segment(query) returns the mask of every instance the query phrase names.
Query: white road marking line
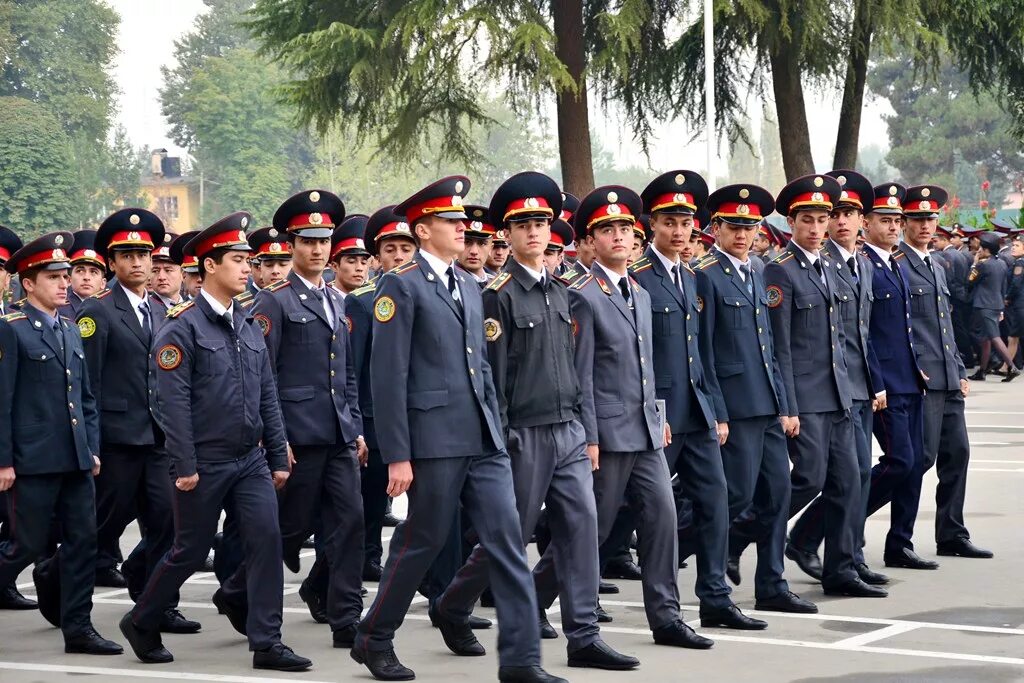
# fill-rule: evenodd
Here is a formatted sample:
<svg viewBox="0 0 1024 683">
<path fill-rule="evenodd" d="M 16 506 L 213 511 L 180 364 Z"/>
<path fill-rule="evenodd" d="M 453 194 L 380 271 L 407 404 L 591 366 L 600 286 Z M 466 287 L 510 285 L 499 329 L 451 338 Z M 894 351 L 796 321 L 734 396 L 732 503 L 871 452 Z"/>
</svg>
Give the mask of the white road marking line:
<svg viewBox="0 0 1024 683">
<path fill-rule="evenodd" d="M 1024 415 L 1024 412 L 1020 411 L 992 411 L 972 410 L 968 410 L 966 415 Z"/>
<path fill-rule="evenodd" d="M 281 678 L 273 677 L 227 675 L 155 670 L 151 668 L 140 668 L 148 665 L 139 664 L 139 668 L 125 669 L 98 667 L 42 664 L 43 663 L 0 662 L 0 669 L 7 670 L 74 674 L 158 679 L 171 680 L 200 681 L 219 683 L 270 683 L 279 682 L 294 683 L 297 679 L 307 683 L 331 683 L 327 681 L 316 681 L 312 679 Z"/>
<path fill-rule="evenodd" d="M 1024 468 L 1013 469 L 991 468 L 975 468 L 973 467 L 969 469 L 972 472 L 984 472 L 1007 473 L 1024 473 Z"/>
<path fill-rule="evenodd" d="M 1024 430 L 1024 426 L 1020 425 L 1002 425 L 988 424 L 980 425 L 974 424 L 976 425 L 968 425 L 969 430 L 1005 429 L 1010 430 Z"/>
<path fill-rule="evenodd" d="M 836 646 L 853 647 L 863 646 L 870 643 L 889 638 L 905 633 L 913 631 L 919 628 L 916 624 L 907 623 L 895 624 L 886 627 L 850 637 L 836 642 Z"/>
<path fill-rule="evenodd" d="M 971 446 L 1007 446 L 1012 444 L 1009 442 L 984 441 L 970 441 L 969 444 Z"/>
<path fill-rule="evenodd" d="M 1024 465 L 1024 461 L 1020 460 L 1008 460 L 986 459 L 979 459 L 971 458 L 970 463 L 1006 464 L 1004 465 Z"/>
</svg>

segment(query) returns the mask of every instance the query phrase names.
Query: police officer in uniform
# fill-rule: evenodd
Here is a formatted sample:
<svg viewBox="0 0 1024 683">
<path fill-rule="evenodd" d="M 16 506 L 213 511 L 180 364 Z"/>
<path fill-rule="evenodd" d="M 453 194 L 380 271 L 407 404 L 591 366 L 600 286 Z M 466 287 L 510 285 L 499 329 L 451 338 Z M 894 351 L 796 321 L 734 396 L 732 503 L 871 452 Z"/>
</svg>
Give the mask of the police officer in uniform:
<svg viewBox="0 0 1024 683">
<path fill-rule="evenodd" d="M 783 549 L 789 512 L 790 483 L 788 450 L 779 417 L 789 413 L 774 346 L 763 277 L 752 265 L 760 259 L 749 250 L 762 217 L 774 211 L 774 199 L 765 189 L 751 185 L 730 185 L 713 192 L 707 203 L 719 248 L 715 256 L 705 258 L 696 269 L 696 294 L 699 313 L 699 346 L 716 417 L 725 438 L 720 448 L 728 485 L 730 529 L 729 536 L 730 569 L 735 583 L 740 583 L 739 558 L 747 544 L 756 543 L 758 559 L 755 574 L 756 609 L 800 613 L 816 613 L 816 606 L 793 593 L 784 577 Z"/>
<path fill-rule="evenodd" d="M 152 277 L 149 284 L 151 289 L 150 302 L 156 315 L 165 316 L 168 310 L 183 302 L 182 294 L 183 274 L 180 264 L 176 263 L 172 257 L 170 247 L 178 236 L 175 232 L 165 232 L 162 244 L 155 248 L 152 253 Z"/>
<path fill-rule="evenodd" d="M 988 365 L 993 348 L 999 357 L 1009 368 L 1006 380 L 1011 381 L 1022 373 L 1015 366 L 1000 335 L 999 325 L 1005 305 L 1004 294 L 1008 266 L 999 255 L 1000 238 L 993 234 L 984 234 L 980 239 L 980 246 L 974 257 L 974 262 L 968 278 L 968 284 L 973 312 L 972 322 L 974 338 L 980 348 L 978 371 L 968 379 L 975 381 L 984 381 L 989 369 Z"/>
<path fill-rule="evenodd" d="M 561 682 L 541 669 L 536 599 L 527 563 L 490 367 L 484 352 L 482 303 L 478 286 L 455 266 L 455 257 L 463 247 L 466 216 L 462 201 L 470 186 L 469 178 L 454 176 L 439 180 L 413 195 L 396 208 L 421 244 L 414 259 L 384 275 L 377 284 L 370 376 L 375 407 L 374 419 L 382 457 L 389 470 L 388 495 L 410 494 L 407 520 L 396 528 L 381 581 L 383 586 L 359 626 L 351 656 L 381 680 L 411 680 L 416 674 L 400 663 L 391 644 L 421 580 L 446 541 L 461 498 L 492 564 L 492 590 L 504 623 L 498 637 L 499 680 L 511 682 Z M 467 641 L 472 635 L 467 624 L 446 627 L 449 637 Z"/>
<path fill-rule="evenodd" d="M 60 308 L 60 314 L 71 319 L 76 319 L 78 310 L 85 299 L 102 291 L 106 284 L 106 265 L 104 259 L 95 250 L 94 245 L 96 230 L 79 230 L 73 234 L 73 244 L 69 252 L 71 264 L 70 285 L 67 297 L 67 303 Z"/>
<path fill-rule="evenodd" d="M 497 274 L 503 271 L 509 256 L 510 248 L 507 233 L 503 230 L 496 230 L 491 240 L 491 248 L 488 254 L 485 266 L 492 274 Z"/>
<path fill-rule="evenodd" d="M 855 567 L 861 580 L 872 585 L 885 585 L 889 578 L 868 568 L 863 554 L 864 526 L 872 473 L 872 438 L 873 412 L 885 408 L 886 391 L 879 364 L 869 337 L 872 302 L 872 265 L 868 258 L 859 252 L 856 241 L 863 222 L 865 203 L 872 204 L 874 196 L 873 187 L 867 178 L 852 170 L 838 170 L 827 173 L 838 181 L 842 189 L 829 221 L 829 238 L 822 249 L 836 266 L 837 304 L 841 313 L 844 336 L 844 350 L 852 398 L 851 410 L 860 477 L 859 512 L 853 519 Z M 813 578 L 821 580 L 821 563 L 817 551 L 824 537 L 823 497 L 818 496 L 793 526 L 787 555 Z"/>
<path fill-rule="evenodd" d="M 331 285 L 339 294 L 343 301 L 352 292 L 367 283 L 370 254 L 364 243 L 365 230 L 369 217 L 363 214 L 349 215 L 334 231 L 331 240 L 331 256 L 328 264 L 334 272 L 334 278 Z"/>
<path fill-rule="evenodd" d="M 173 462 L 164 474 L 173 485 L 176 504 L 174 546 L 162 557 L 135 606 L 119 623 L 136 656 L 145 663 L 168 663 L 174 657 L 163 647 L 158 626 L 166 606 L 172 603 L 180 586 L 202 565 L 211 546 L 222 508 L 234 510 L 245 547 L 245 564 L 212 598 L 238 631 L 248 636 L 254 668 L 296 671 L 308 669 L 312 663 L 281 643 L 283 575 L 275 490 L 288 480 L 287 446 L 269 357 L 259 328 L 232 298 L 244 289 L 249 270 L 245 230 L 251 216 L 239 211 L 208 227 L 185 245 L 183 253 L 196 257 L 205 283 L 197 299 L 172 309 L 153 343 L 157 414 L 166 435 Z"/>
<path fill-rule="evenodd" d="M 336 195 L 323 190 L 309 190 L 290 197 L 276 210 L 272 224 L 280 232 L 287 233 L 292 246 L 292 268 L 287 278 L 260 291 L 251 310 L 264 335 L 271 367 L 274 371 L 291 453 L 292 475 L 281 495 L 280 509 L 284 564 L 297 574 L 302 543 L 309 537 L 318 514 L 322 515 L 325 534 L 323 554 L 330 571 L 326 609 L 335 647 L 350 648 L 354 642 L 355 626 L 362 609 L 361 587 L 363 519 L 359 469 L 367 454 L 362 434 L 355 373 L 341 295 L 323 281 L 323 271 L 329 259 L 333 230 L 345 219 L 344 205 Z M 351 247 L 363 252 L 361 238 L 352 238 Z"/>
<path fill-rule="evenodd" d="M 624 499 L 636 516 L 646 616 L 656 644 L 699 649 L 710 648 L 714 642 L 695 633 L 681 618 L 676 577 L 678 566 L 678 543 L 675 507 L 663 448 L 670 443 L 672 427 L 658 410 L 656 397 L 651 297 L 627 272 L 626 263 L 632 249 L 635 220 L 642 213 L 642 200 L 633 190 L 620 186 L 598 187 L 582 200 L 574 218 L 577 243 L 591 242 L 596 256 L 590 273 L 570 285 L 570 304 L 576 339 L 575 366 L 582 393 L 581 420 L 585 431 L 588 455 L 595 464 L 594 481 L 599 540 L 605 543 Z M 697 316 L 694 300 L 687 315 Z M 544 594 L 540 604 L 547 604 Z"/>
<path fill-rule="evenodd" d="M 1011 245 L 1014 262 L 1008 277 L 1005 314 L 1007 319 L 1008 335 L 1008 353 L 1019 369 L 1020 365 L 1017 361 L 1021 351 L 1020 340 L 1024 335 L 1024 235 L 1016 235 Z M 1004 382 L 1013 380 L 1010 378 L 1004 378 Z"/>
<path fill-rule="evenodd" d="M 524 540 L 531 537 L 544 504 L 553 539 L 534 574 L 543 575 L 545 566 L 553 562 L 559 575 L 573 578 L 560 586 L 564 630 L 568 641 L 568 665 L 626 671 L 639 665 L 639 660 L 615 652 L 601 640 L 596 619 L 598 576 L 597 520 L 593 494 L 592 461 L 587 457 L 584 430 L 576 417 L 581 399 L 573 362 L 573 335 L 566 285 L 543 264 L 544 252 L 551 244 L 550 225 L 561 206 L 561 193 L 554 180 L 538 172 L 523 172 L 504 181 L 491 199 L 490 222 L 503 227 L 512 245 L 513 256 L 506 268 L 483 292 L 484 329 L 503 428 L 507 436 L 516 499 Z M 478 545 L 435 606 L 446 642 L 451 640 L 448 622 L 464 623 L 488 584 L 490 561 L 484 548 Z M 448 642 L 454 651 L 483 650 L 478 642 Z"/>
<path fill-rule="evenodd" d="M 252 281 L 244 292 L 235 298 L 244 306 L 250 308 L 258 291 L 287 277 L 291 267 L 291 246 L 288 241 L 287 235 L 270 226 L 253 231 L 249 236 L 249 241 L 253 248 L 253 272 Z"/>
<path fill-rule="evenodd" d="M 698 345 L 700 300 L 696 292 L 694 272 L 678 258 L 691 233 L 694 212 L 708 200 L 708 188 L 703 178 L 690 170 L 675 170 L 656 177 L 642 192 L 643 209 L 649 213 L 653 240 L 640 259 L 632 264 L 630 273 L 649 296 L 652 315 L 652 340 L 656 398 L 665 402 L 665 419 L 673 435 L 664 452 L 669 472 L 678 475 L 684 497 L 692 501 L 697 538 L 680 543 L 680 556 L 697 555 L 696 594 L 700 600 L 701 626 L 754 630 L 767 628 L 766 622 L 743 615 L 730 598 L 731 590 L 725 580 L 730 519 L 729 497 L 720 444 L 727 440 L 728 423 L 717 419 Z"/>
<path fill-rule="evenodd" d="M 98 415 L 79 334 L 56 310 L 66 300 L 68 260 L 65 248 L 72 244 L 72 233 L 58 232 L 44 235 L 9 255 L 3 254 L 7 273 L 19 273 L 28 298 L 21 311 L 0 318 L 0 392 L 5 398 L 0 407 L 0 491 L 7 492 L 7 510 L 11 523 L 11 538 L 0 543 L 0 586 L 11 586 L 19 574 L 42 554 L 49 539 L 51 519 L 55 514 L 62 528 L 62 544 L 55 561 L 60 564 L 59 613 L 67 653 L 114 655 L 122 653 L 121 646 L 100 636 L 91 621 L 92 596 L 95 576 L 96 527 L 93 477 L 100 471 Z M 6 238 L 3 250 L 14 241 Z M 49 597 L 40 593 L 40 602 Z"/>
<path fill-rule="evenodd" d="M 115 566 L 119 553 L 119 540 L 127 525 L 136 517 L 144 529 L 144 560 L 135 585 L 144 583 L 173 540 L 172 490 L 166 478 L 170 460 L 164 445 L 164 435 L 156 420 L 153 402 L 154 371 L 149 361 L 153 337 L 164 320 L 154 309 L 146 285 L 151 275 L 153 245 L 163 244 L 164 226 L 156 215 L 143 209 L 125 208 L 114 213 L 102 223 L 95 238 L 95 250 L 103 256 L 118 281 L 112 287 L 84 301 L 77 316 L 90 373 L 90 381 L 100 412 L 102 472 L 96 478 L 98 552 L 97 557 L 97 584 L 123 588 L 129 584 Z M 201 626 L 187 619 L 169 605 L 160 628 L 175 632 L 197 632 Z"/>
<path fill-rule="evenodd" d="M 789 415 L 783 421 L 792 462 L 790 518 L 823 493 L 825 546 L 821 583 L 826 594 L 856 597 L 885 597 L 886 591 L 862 582 L 854 567 L 853 519 L 859 514 L 860 487 L 854 431 L 850 410 L 852 401 L 843 349 L 844 341 L 835 264 L 823 256 L 820 250 L 834 203 L 841 197 L 839 182 L 829 176 L 812 175 L 799 178 L 786 185 L 776 199 L 776 211 L 785 216 L 794 236 L 784 253 L 765 266 L 766 296 Z"/>
<path fill-rule="evenodd" d="M 912 535 L 918 509 L 924 465 L 923 391 L 925 380 L 917 359 L 908 284 L 909 269 L 903 261 L 905 254 L 894 250 L 899 240 L 905 188 L 897 183 L 885 183 L 874 188 L 874 201 L 866 220 L 864 253 L 874 265 L 872 288 L 874 297 L 870 325 L 871 342 L 879 361 L 886 390 L 886 409 L 878 412 L 873 423 L 874 433 L 884 453 L 873 469 L 867 512 L 869 516 L 891 501 L 891 522 L 885 545 L 884 559 L 886 566 L 919 569 L 935 569 L 938 565 L 917 555 L 913 550 Z"/>
<path fill-rule="evenodd" d="M 202 282 L 196 257 L 185 253 L 184 248 L 200 231 L 191 231 L 182 234 L 171 243 L 171 255 L 173 260 L 182 266 L 183 276 L 183 298 L 187 301 L 195 300 L 198 295 Z"/>
<path fill-rule="evenodd" d="M 939 555 L 975 558 L 992 558 L 993 552 L 974 546 L 964 522 L 964 507 L 970 448 L 964 412 L 964 399 L 970 393 L 966 370 L 957 352 L 950 319 L 950 290 L 945 279 L 946 271 L 934 263 L 927 250 L 936 227 L 939 213 L 949 197 L 944 189 L 933 185 L 908 187 L 904 208 L 906 219 L 904 238 L 898 248 L 905 256 L 904 261 L 908 266 L 911 314 L 919 365 L 926 378 L 927 388 L 924 399 L 924 447 L 925 469 L 936 466 L 939 483 L 936 492 L 936 542 Z"/>
<path fill-rule="evenodd" d="M 491 281 L 495 273 L 487 270 L 486 265 L 487 257 L 491 249 L 491 240 L 496 231 L 487 215 L 489 207 L 474 205 L 468 205 L 463 208 L 468 218 L 467 227 L 464 234 L 465 248 L 458 258 L 459 265 L 483 288 Z"/>
</svg>

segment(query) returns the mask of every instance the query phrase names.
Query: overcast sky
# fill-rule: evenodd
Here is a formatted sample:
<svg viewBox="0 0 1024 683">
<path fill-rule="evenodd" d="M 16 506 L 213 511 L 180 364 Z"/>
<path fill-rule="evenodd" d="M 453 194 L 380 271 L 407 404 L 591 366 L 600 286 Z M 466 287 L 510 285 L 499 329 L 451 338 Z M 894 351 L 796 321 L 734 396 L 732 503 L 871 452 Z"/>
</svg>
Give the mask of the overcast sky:
<svg viewBox="0 0 1024 683">
<path fill-rule="evenodd" d="M 174 39 L 190 29 L 195 16 L 206 8 L 200 0 L 175 0 L 171 2 L 154 2 L 150 0 L 106 0 L 122 17 L 118 39 L 121 52 L 116 62 L 115 75 L 121 92 L 118 117 L 136 146 L 164 147 L 180 153 L 167 138 L 167 125 L 160 113 L 158 91 L 161 84 L 160 66 L 173 62 Z M 652 150 L 651 165 L 658 171 L 680 168 L 704 169 L 705 164 L 705 147 L 703 135 L 695 144 L 684 144 L 694 135 L 683 123 L 673 123 L 659 129 L 659 144 Z M 809 94 L 808 114 L 813 152 L 818 170 L 823 172 L 829 169 L 837 124 L 841 92 Z M 631 137 L 620 135 L 623 126 L 615 116 L 606 116 L 596 108 L 592 110 L 592 119 L 605 145 L 621 163 L 646 165 L 646 161 Z M 861 147 L 876 144 L 888 147 L 886 128 L 882 116 L 889 109 L 886 102 L 869 102 L 864 113 L 861 132 Z M 715 174 L 722 175 L 726 172 L 725 162 L 720 158 L 716 161 Z M 760 102 L 751 102 L 752 117 L 759 117 Z"/>
</svg>

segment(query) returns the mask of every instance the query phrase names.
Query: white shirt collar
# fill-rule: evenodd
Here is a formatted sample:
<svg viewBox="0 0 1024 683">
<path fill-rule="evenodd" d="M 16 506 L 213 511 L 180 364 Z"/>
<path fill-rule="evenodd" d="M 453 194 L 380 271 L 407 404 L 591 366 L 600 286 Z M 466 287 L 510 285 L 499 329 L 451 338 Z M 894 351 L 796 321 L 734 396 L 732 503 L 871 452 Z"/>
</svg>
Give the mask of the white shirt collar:
<svg viewBox="0 0 1024 683">
<path fill-rule="evenodd" d="M 452 268 L 454 274 L 454 260 L 450 262 L 446 263 L 437 256 L 432 254 L 425 249 L 421 249 L 419 253 L 421 254 L 431 268 L 444 284 L 448 283 L 447 269 Z"/>
<path fill-rule="evenodd" d="M 792 241 L 792 244 L 803 253 L 806 257 L 811 266 L 818 260 L 819 256 L 818 252 L 811 252 L 805 249 L 795 241 Z"/>
<path fill-rule="evenodd" d="M 929 254 L 927 252 L 923 252 L 912 246 L 909 242 L 905 242 L 908 248 L 910 248 L 923 262 L 925 258 L 929 258 Z"/>
<path fill-rule="evenodd" d="M 184 302 L 184 299 L 180 299 L 177 303 L 173 301 L 169 298 L 159 294 L 155 295 L 163 302 L 166 307 L 170 308 Z"/>
<path fill-rule="evenodd" d="M 217 315 L 222 317 L 224 313 L 229 312 L 233 315 L 233 309 L 234 301 L 232 300 L 231 304 L 226 308 L 216 299 L 205 290 L 201 288 L 200 291 L 201 296 L 205 299 L 212 309 Z"/>
<path fill-rule="evenodd" d="M 321 280 L 322 286 L 318 287 L 300 275 L 296 272 L 296 277 L 311 290 L 315 290 L 326 291 L 326 282 L 323 280 Z"/>
<path fill-rule="evenodd" d="M 605 273 L 610 282 L 613 286 L 617 287 L 619 286 L 619 282 L 624 276 L 614 272 L 609 269 L 599 262 L 600 261 L 595 260 L 595 264 Z"/>
<path fill-rule="evenodd" d="M 128 289 L 120 282 L 118 284 L 127 296 L 133 309 L 138 313 L 138 306 L 146 301 L 145 299 L 140 297 L 136 294 Z"/>
<path fill-rule="evenodd" d="M 842 246 L 838 243 L 833 240 L 829 240 L 835 247 L 843 261 L 847 262 L 849 258 L 853 257 L 855 255 L 848 251 Z"/>
<path fill-rule="evenodd" d="M 539 282 L 543 275 L 545 274 L 546 270 L 537 271 L 532 269 L 517 261 L 518 265 L 532 277 Z"/>
<path fill-rule="evenodd" d="M 882 260 L 884 262 L 888 264 L 892 254 L 891 252 L 882 248 L 876 246 L 868 242 L 865 242 L 865 245 L 876 253 Z"/>
<path fill-rule="evenodd" d="M 724 250 L 718 250 L 720 254 L 724 254 L 737 270 L 741 272 L 742 277 L 742 271 L 740 271 L 741 266 L 746 266 L 751 272 L 752 270 L 748 254 L 748 259 L 746 262 L 742 262 L 731 254 Z"/>
<path fill-rule="evenodd" d="M 681 263 L 678 254 L 674 261 L 661 252 L 651 243 L 651 250 L 659 259 L 665 267 L 668 272 L 671 273 L 673 268 Z"/>
</svg>

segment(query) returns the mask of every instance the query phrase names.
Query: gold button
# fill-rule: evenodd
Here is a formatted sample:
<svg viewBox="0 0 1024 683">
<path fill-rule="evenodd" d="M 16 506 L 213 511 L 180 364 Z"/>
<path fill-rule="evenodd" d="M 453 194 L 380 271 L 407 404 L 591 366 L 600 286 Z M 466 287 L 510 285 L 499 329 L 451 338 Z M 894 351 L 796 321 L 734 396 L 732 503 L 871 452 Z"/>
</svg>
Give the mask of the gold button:
<svg viewBox="0 0 1024 683">
<path fill-rule="evenodd" d="M 691 319 L 691 315 L 689 314 L 687 314 L 686 319 L 689 320 Z"/>
<path fill-rule="evenodd" d="M 331 340 L 334 341 L 336 340 L 336 335 L 332 335 Z"/>
<path fill-rule="evenodd" d="M 69 376 L 71 375 L 71 372 L 69 368 L 67 371 L 66 369 L 66 375 Z"/>
</svg>

